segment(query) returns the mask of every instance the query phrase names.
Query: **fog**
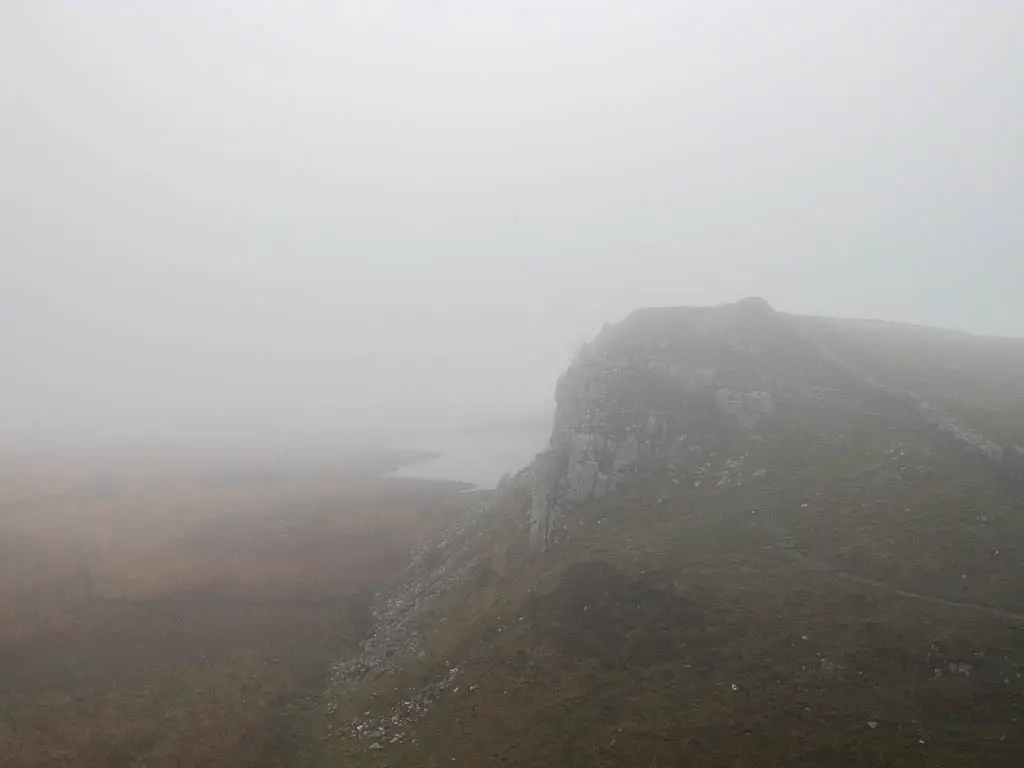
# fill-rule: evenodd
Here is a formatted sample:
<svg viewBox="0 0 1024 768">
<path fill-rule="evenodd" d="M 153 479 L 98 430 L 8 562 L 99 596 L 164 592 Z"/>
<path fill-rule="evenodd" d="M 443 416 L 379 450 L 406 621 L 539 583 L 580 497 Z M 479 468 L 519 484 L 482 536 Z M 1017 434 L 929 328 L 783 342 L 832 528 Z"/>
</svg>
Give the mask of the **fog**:
<svg viewBox="0 0 1024 768">
<path fill-rule="evenodd" d="M 1024 46 L 1024 6 L 1014 0 L 794 1 L 518 0 L 216 1 L 6 0 L 0 10 L 0 351 L 0 426 L 6 446 L 150 439 L 320 439 L 343 434 L 399 435 L 440 425 L 537 424 L 550 413 L 554 380 L 580 343 L 639 305 L 714 304 L 759 294 L 784 311 L 903 320 L 1005 335 L 1024 335 Z"/>
</svg>

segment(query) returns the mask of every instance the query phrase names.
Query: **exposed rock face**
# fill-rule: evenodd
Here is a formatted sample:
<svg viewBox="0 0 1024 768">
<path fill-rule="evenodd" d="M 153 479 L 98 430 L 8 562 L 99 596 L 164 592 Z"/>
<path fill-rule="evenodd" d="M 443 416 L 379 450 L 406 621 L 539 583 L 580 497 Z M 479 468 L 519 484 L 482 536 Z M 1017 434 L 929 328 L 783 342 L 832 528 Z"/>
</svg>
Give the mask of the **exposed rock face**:
<svg viewBox="0 0 1024 768">
<path fill-rule="evenodd" d="M 795 413 L 835 413 L 837 408 L 856 414 L 859 398 L 881 395 L 925 424 L 954 439 L 965 449 L 998 463 L 1005 454 L 1021 455 L 1015 450 L 1006 449 L 976 430 L 965 427 L 917 393 L 883 381 L 832 348 L 844 349 L 818 331 L 819 320 L 776 313 L 763 299 L 747 299 L 735 304 L 711 308 L 639 309 L 618 325 L 606 325 L 595 340 L 584 347 L 556 385 L 556 417 L 549 447 L 532 465 L 531 549 L 538 552 L 550 547 L 563 512 L 609 494 L 653 467 L 703 461 L 700 446 L 716 440 L 756 439 L 786 421 L 791 429 Z"/>
<path fill-rule="evenodd" d="M 879 500 L 907 481 L 927 484 L 938 466 L 954 470 L 962 457 L 948 448 L 972 455 L 964 479 L 985 478 L 976 467 L 998 468 L 997 480 L 1011 479 L 1014 492 L 1024 493 L 1024 422 L 1009 417 L 1024 410 L 1024 343 L 998 356 L 978 378 L 958 350 L 953 363 L 928 369 L 940 344 L 894 343 L 886 356 L 876 351 L 906 328 L 850 322 L 855 331 L 845 332 L 843 322 L 779 314 L 759 299 L 721 307 L 638 310 L 618 325 L 607 326 L 580 353 L 557 383 L 555 421 L 549 446 L 531 465 L 502 479 L 494 496 L 438 540 L 423 547 L 401 578 L 377 595 L 371 607 L 373 621 L 358 651 L 335 664 L 325 694 L 332 735 L 366 743 L 374 750 L 405 742 L 415 744 L 415 723 L 446 698 L 482 686 L 474 656 L 442 659 L 385 709 L 359 707 L 350 719 L 344 705 L 365 683 L 396 672 L 412 659 L 428 659 L 430 624 L 440 598 L 461 587 L 506 612 L 502 585 L 520 576 L 536 577 L 522 557 L 524 511 L 529 503 L 529 549 L 540 553 L 579 532 L 584 545 L 566 558 L 594 555 L 586 537 L 613 513 L 667 521 L 691 499 L 700 496 L 698 511 L 743 502 L 738 514 L 775 515 L 772 504 L 760 505 L 761 493 L 781 495 L 795 517 L 810 519 L 828 506 L 842 507 L 810 489 L 820 482 L 842 494 L 862 477 L 882 483 L 869 499 Z M 617 584 L 608 566 L 590 564 L 569 577 L 606 596 Z M 626 503 L 612 503 L 589 518 L 572 519 L 575 509 L 635 484 L 641 487 Z M 977 668 L 932 645 L 935 674 L 977 675 Z M 866 542 L 889 543 L 878 562 L 892 563 L 910 537 L 884 539 L 882 532 Z M 1008 424 L 991 425 L 984 406 L 964 401 L 978 390 L 999 405 L 995 412 Z M 985 389 L 1007 357 L 1020 361 L 1001 387 Z M 835 677 L 843 667 L 823 657 L 815 660 L 822 674 Z M 598 612 L 581 601 L 575 587 L 565 595 L 593 620 Z M 787 548 L 804 565 L 828 571 L 832 566 Z M 942 461 L 928 466 L 909 459 L 941 451 Z M 663 610 L 672 610 L 671 590 L 655 590 Z M 859 520 L 837 528 L 836 541 L 845 544 L 851 525 L 864 526 Z M 903 442 L 889 441 L 891 433 L 922 443 L 905 452 Z M 639 608 L 627 582 L 621 603 Z M 890 533 L 914 531 L 896 516 Z M 990 520 L 969 510 L 968 527 Z M 933 553 L 928 549 L 928 578 L 934 577 Z M 622 545 L 617 528 L 605 539 Z M 561 618 L 566 606 L 552 602 Z M 466 649 L 465 637 L 451 648 Z M 929 486 L 920 498 L 936 495 Z"/>
<path fill-rule="evenodd" d="M 778 393 L 786 388 L 772 357 L 787 322 L 762 300 L 752 299 L 733 305 L 709 309 L 640 310 L 618 325 L 605 327 L 595 341 L 585 346 L 557 384 L 555 424 L 549 448 L 534 464 L 534 496 L 531 511 L 531 547 L 539 551 L 549 546 L 559 515 L 568 508 L 608 495 L 652 462 L 680 459 L 693 444 L 687 437 L 713 426 L 751 431 L 774 412 Z"/>
<path fill-rule="evenodd" d="M 770 415 L 774 406 L 774 400 L 772 394 L 766 391 L 740 392 L 724 387 L 716 391 L 716 406 L 724 413 L 735 417 L 742 426 L 748 429 L 756 428 L 759 417 Z"/>
</svg>

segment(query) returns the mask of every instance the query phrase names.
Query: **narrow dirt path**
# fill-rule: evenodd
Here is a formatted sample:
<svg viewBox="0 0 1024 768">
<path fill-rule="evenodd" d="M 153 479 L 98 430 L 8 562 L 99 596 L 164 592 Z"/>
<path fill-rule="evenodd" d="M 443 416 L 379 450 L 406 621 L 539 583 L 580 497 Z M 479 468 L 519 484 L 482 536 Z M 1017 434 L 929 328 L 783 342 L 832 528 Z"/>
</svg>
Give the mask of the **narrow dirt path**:
<svg viewBox="0 0 1024 768">
<path fill-rule="evenodd" d="M 1024 623 L 1024 615 L 990 606 L 930 596 L 898 588 L 883 582 L 842 571 L 825 562 L 789 547 L 780 547 L 788 556 L 800 563 L 835 575 L 847 580 L 901 597 L 941 606 L 971 610 L 998 618 L 1007 619 Z"/>
</svg>

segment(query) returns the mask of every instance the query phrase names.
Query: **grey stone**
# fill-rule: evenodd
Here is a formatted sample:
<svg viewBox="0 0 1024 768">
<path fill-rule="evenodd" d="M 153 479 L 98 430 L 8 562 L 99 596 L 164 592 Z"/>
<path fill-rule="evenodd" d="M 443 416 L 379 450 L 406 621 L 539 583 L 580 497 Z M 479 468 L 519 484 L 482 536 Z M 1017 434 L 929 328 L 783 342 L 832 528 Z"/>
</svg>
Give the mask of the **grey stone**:
<svg viewBox="0 0 1024 768">
<path fill-rule="evenodd" d="M 533 496 L 529 514 L 530 528 L 530 550 L 541 551 L 547 548 L 553 525 L 554 512 L 557 505 L 556 497 L 559 479 L 558 462 L 554 451 L 549 450 L 538 456 L 534 463 L 533 473 L 534 477 Z"/>
<path fill-rule="evenodd" d="M 591 499 L 598 474 L 599 466 L 596 461 L 588 460 L 582 460 L 570 464 L 567 480 L 567 488 L 566 497 L 568 501 L 579 503 Z"/>
<path fill-rule="evenodd" d="M 635 465 L 639 456 L 639 442 L 635 434 L 630 434 L 621 445 L 619 445 L 614 454 L 613 465 L 616 470 L 626 469 Z"/>
<path fill-rule="evenodd" d="M 737 419 L 743 428 L 752 429 L 756 427 L 760 418 L 770 414 L 774 409 L 774 398 L 770 392 L 758 390 L 747 392 L 739 391 L 728 388 L 719 388 L 715 394 L 716 405 L 720 412 Z"/>
<path fill-rule="evenodd" d="M 714 380 L 716 373 L 715 369 L 707 368 L 703 368 L 693 369 L 683 363 L 673 362 L 669 366 L 669 376 L 673 379 L 680 382 L 686 389 L 693 390 L 698 390 L 711 386 Z"/>
</svg>

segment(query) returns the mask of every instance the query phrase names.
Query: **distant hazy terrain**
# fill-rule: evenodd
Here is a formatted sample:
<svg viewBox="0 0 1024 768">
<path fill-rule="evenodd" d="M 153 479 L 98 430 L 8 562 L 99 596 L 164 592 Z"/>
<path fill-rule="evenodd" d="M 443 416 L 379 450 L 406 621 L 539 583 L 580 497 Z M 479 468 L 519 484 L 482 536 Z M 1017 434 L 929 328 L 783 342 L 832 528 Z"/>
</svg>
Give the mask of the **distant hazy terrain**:
<svg viewBox="0 0 1024 768">
<path fill-rule="evenodd" d="M 0 504 L 0 766 L 293 765 L 317 739 L 309 729 L 310 713 L 317 709 L 329 666 L 340 650 L 359 639 L 366 622 L 366 594 L 406 566 L 410 548 L 456 519 L 469 501 L 453 486 L 416 480 L 380 480 L 378 473 L 416 456 L 347 450 L 341 454 L 234 456 L 169 455 L 112 461 L 43 459 L 4 465 Z"/>
</svg>

